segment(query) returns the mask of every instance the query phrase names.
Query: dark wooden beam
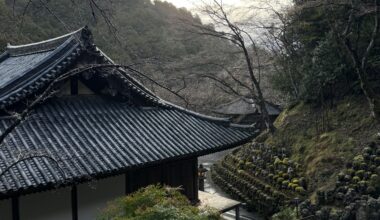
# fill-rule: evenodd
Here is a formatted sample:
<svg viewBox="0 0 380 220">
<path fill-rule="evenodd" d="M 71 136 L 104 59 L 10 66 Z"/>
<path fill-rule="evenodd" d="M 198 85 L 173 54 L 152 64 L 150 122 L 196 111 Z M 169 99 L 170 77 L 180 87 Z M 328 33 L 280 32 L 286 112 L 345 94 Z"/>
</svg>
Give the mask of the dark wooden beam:
<svg viewBox="0 0 380 220">
<path fill-rule="evenodd" d="M 195 157 L 193 164 L 193 187 L 194 197 L 194 201 L 198 202 L 199 201 L 198 188 L 199 190 L 198 171 L 198 157 Z"/>
<path fill-rule="evenodd" d="M 129 185 L 128 187 L 129 181 L 128 176 L 128 172 L 127 172 L 124 174 L 125 178 L 125 195 L 128 195 L 129 191 Z"/>
<path fill-rule="evenodd" d="M 125 174 L 125 195 L 127 195 L 133 192 L 133 187 L 132 182 L 133 184 L 132 179 L 133 171 L 127 171 Z"/>
<path fill-rule="evenodd" d="M 77 188 L 75 184 L 73 187 L 72 185 L 71 192 L 71 200 L 72 216 L 72 220 L 78 220 L 78 203 Z"/>
<path fill-rule="evenodd" d="M 15 220 L 20 220 L 20 216 L 19 203 L 19 198 L 17 197 L 12 197 L 11 202 L 12 200 L 12 219 Z"/>
<path fill-rule="evenodd" d="M 74 76 L 74 77 L 71 78 L 70 81 L 71 95 L 78 95 L 78 78 Z"/>
</svg>

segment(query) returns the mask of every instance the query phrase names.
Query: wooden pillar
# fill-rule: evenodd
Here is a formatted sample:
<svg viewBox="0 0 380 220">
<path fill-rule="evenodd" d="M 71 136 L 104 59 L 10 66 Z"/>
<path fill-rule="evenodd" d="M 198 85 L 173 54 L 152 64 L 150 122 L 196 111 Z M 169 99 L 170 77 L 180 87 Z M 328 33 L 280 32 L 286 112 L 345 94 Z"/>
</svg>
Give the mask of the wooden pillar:
<svg viewBox="0 0 380 220">
<path fill-rule="evenodd" d="M 78 220 L 78 203 L 77 188 L 75 184 L 73 187 L 72 185 L 71 194 L 71 200 L 72 216 L 72 220 Z"/>
<path fill-rule="evenodd" d="M 11 201 L 12 203 L 12 219 L 15 220 L 20 220 L 20 216 L 19 203 L 19 198 L 17 197 L 12 197 Z"/>
<path fill-rule="evenodd" d="M 235 211 L 235 216 L 236 220 L 239 220 L 240 218 L 240 211 L 239 206 L 240 205 L 236 206 Z"/>
<path fill-rule="evenodd" d="M 193 187 L 194 195 L 194 199 L 197 203 L 199 201 L 199 197 L 198 192 L 199 188 L 198 171 L 198 159 L 196 156 L 193 163 Z"/>
</svg>

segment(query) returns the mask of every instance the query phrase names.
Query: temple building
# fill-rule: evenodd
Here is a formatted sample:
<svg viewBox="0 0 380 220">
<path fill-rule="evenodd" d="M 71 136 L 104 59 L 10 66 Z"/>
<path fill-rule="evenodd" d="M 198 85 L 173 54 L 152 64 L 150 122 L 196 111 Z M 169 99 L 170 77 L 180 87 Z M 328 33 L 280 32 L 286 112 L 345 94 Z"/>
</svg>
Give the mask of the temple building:
<svg viewBox="0 0 380 220">
<path fill-rule="evenodd" d="M 222 117 L 230 118 L 232 122 L 236 123 L 249 125 L 250 124 L 255 124 L 259 127 L 264 125 L 261 122 L 262 119 L 260 106 L 254 99 L 247 97 L 240 97 L 230 102 L 220 105 L 213 109 L 213 113 L 214 113 Z M 270 118 L 273 123 L 275 120 L 282 111 L 280 107 L 270 102 L 266 101 L 265 103 L 266 109 Z"/>
<path fill-rule="evenodd" d="M 159 183 L 177 187 L 181 186 L 185 195 L 195 203 L 198 199 L 197 157 L 238 146 L 251 140 L 258 133 L 252 127 L 235 124 L 227 119 L 205 116 L 177 106 L 160 98 L 132 77 L 131 71 L 128 67 L 115 65 L 94 43 L 90 30 L 86 27 L 72 33 L 42 42 L 16 46 L 8 45 L 5 51 L 0 57 L 0 128 L 2 133 L 14 125 L 25 110 L 33 106 L 25 119 L 8 134 L 0 146 L 0 220 L 25 220 L 36 219 L 41 220 L 94 219 L 107 202 L 150 184 Z"/>
</svg>

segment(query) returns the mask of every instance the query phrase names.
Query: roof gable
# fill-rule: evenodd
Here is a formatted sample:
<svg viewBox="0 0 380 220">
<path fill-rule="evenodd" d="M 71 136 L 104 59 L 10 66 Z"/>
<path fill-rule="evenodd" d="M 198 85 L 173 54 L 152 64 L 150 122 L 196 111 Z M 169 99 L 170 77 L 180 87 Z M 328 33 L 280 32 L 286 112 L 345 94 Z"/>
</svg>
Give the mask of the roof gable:
<svg viewBox="0 0 380 220">
<path fill-rule="evenodd" d="M 66 73 L 71 69 L 77 67 L 78 62 L 84 62 L 80 66 L 93 65 L 114 65 L 114 62 L 106 55 L 94 44 L 91 33 L 86 26 L 74 32 L 52 39 L 36 43 L 16 46 L 7 45 L 6 52 L 0 56 L 0 109 L 9 108 L 18 103 L 22 103 L 22 101 L 37 94 L 51 82 L 58 77 Z M 123 87 L 127 87 L 128 92 L 132 91 L 134 100 L 138 100 L 145 105 L 161 105 L 163 104 L 157 96 L 128 74 L 127 70 L 118 67 L 115 71 L 105 74 L 100 71 L 94 74 L 87 72 L 79 74 L 82 80 L 91 84 L 94 78 L 100 79 L 103 78 L 117 78 L 117 84 L 123 84 Z M 90 85 L 86 85 L 90 88 L 99 90 L 103 88 L 97 88 Z M 118 91 L 120 96 L 124 91 Z M 89 80 L 94 75 L 96 76 Z"/>
</svg>

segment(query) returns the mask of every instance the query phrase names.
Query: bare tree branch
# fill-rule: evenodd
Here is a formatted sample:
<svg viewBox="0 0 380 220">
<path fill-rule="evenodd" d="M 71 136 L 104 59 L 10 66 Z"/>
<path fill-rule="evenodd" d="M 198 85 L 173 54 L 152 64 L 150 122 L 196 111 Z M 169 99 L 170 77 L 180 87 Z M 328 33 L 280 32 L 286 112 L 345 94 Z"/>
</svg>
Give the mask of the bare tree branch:
<svg viewBox="0 0 380 220">
<path fill-rule="evenodd" d="M 61 167 L 57 159 L 49 155 L 25 155 L 27 156 L 21 155 L 21 157 L 16 160 L 16 161 L 9 165 L 3 170 L 0 173 L 0 178 L 6 174 L 10 169 L 22 162 L 29 160 L 41 158 L 47 159 L 55 164 L 57 168 L 60 172 L 63 177 L 63 179 L 66 179 L 66 173 Z"/>
</svg>

